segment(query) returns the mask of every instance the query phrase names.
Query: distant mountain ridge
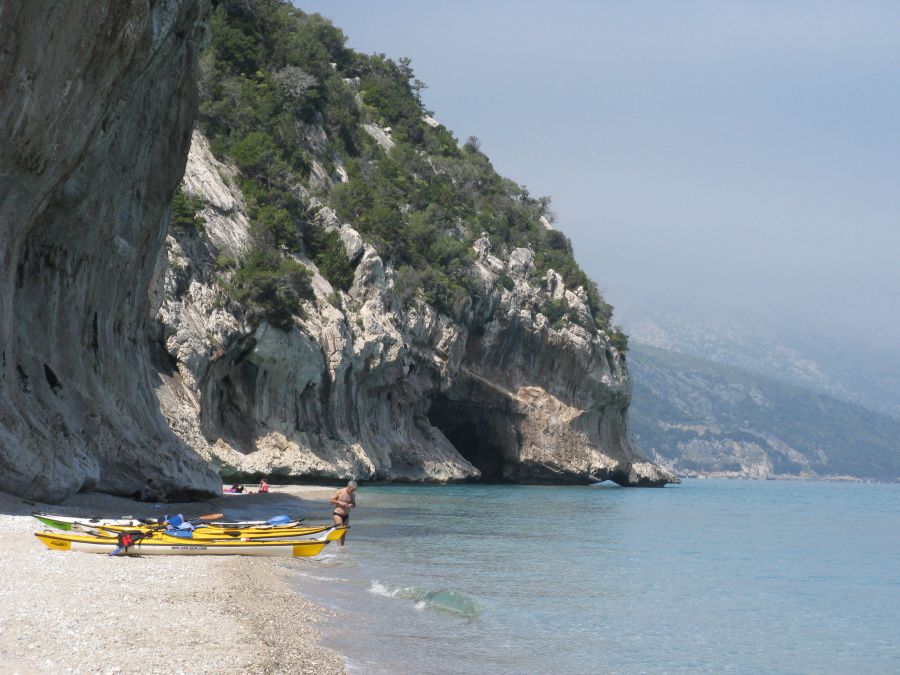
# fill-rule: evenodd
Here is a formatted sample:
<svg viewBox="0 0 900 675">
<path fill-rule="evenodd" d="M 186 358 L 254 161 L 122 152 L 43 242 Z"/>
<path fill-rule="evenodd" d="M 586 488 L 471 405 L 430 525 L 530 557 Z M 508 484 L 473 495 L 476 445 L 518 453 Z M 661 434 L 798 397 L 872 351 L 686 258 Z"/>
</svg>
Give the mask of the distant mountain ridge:
<svg viewBox="0 0 900 675">
<path fill-rule="evenodd" d="M 632 431 L 640 447 L 657 461 L 681 475 L 717 475 L 754 478 L 789 477 L 814 478 L 842 477 L 884 481 L 900 481 L 900 420 L 836 398 L 742 369 L 638 343 L 632 343 L 629 359 L 634 385 L 630 415 Z"/>
<path fill-rule="evenodd" d="M 757 319 L 737 319 L 729 316 L 703 317 L 656 312 L 652 314 L 622 316 L 632 341 L 755 372 L 767 377 L 851 402 L 900 419 L 900 349 L 878 348 L 864 348 L 841 336 L 807 331 L 814 337 L 789 335 L 769 322 Z"/>
</svg>

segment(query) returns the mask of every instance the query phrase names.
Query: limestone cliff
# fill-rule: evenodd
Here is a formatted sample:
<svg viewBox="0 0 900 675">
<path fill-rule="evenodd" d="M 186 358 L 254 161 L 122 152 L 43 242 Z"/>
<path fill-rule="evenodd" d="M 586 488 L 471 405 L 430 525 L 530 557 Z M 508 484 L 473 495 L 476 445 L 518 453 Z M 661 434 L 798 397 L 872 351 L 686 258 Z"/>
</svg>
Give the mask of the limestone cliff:
<svg viewBox="0 0 900 675">
<path fill-rule="evenodd" d="M 206 2 L 195 0 L 96 2 L 4 2 L 0 2 L 0 219 L 0 489 L 45 500 L 59 499 L 83 487 L 130 493 L 148 477 L 162 478 L 170 485 L 209 491 L 217 479 L 197 454 L 168 429 L 153 393 L 146 336 L 149 307 L 147 293 L 166 227 L 171 196 L 182 174 L 196 108 L 195 66 L 204 39 Z"/>
<path fill-rule="evenodd" d="M 626 412 L 631 390 L 623 357 L 601 331 L 594 334 L 574 323 L 554 328 L 539 309 L 547 299 L 559 299 L 578 313 L 590 312 L 577 292 L 566 290 L 559 275 L 550 270 L 542 288 L 529 283 L 533 253 L 527 248 L 516 249 L 503 258 L 494 255 L 487 236 L 476 241 L 477 302 L 466 325 L 450 320 L 422 301 L 405 308 L 395 292 L 395 273 L 349 224 L 341 223 L 334 212 L 300 188 L 312 226 L 339 232 L 348 258 L 357 264 L 350 292 L 336 291 L 308 259 L 297 256 L 313 273 L 314 299 L 307 300 L 289 332 L 247 320 L 241 307 L 223 295 L 223 273 L 215 261 L 239 255 L 251 236 L 243 196 L 236 185 L 237 169 L 215 160 L 202 133 L 195 132 L 184 181 L 184 191 L 203 200 L 203 229 L 171 230 L 160 266 L 166 270 L 155 296 L 160 307 L 155 338 L 162 380 L 157 392 L 172 428 L 225 474 L 344 477 L 402 480 L 448 480 L 474 478 L 544 482 L 580 482 L 607 477 L 627 485 L 660 485 L 675 477 L 640 458 L 629 443 Z"/>
<path fill-rule="evenodd" d="M 484 479 L 563 482 L 610 478 L 627 485 L 659 485 L 676 479 L 639 456 L 629 442 L 626 415 L 631 390 L 621 345 L 608 327 L 607 308 L 574 261 L 566 237 L 541 229 L 546 205 L 495 173 L 475 142 L 462 147 L 414 98 L 408 65 L 351 54 L 335 28 L 280 1 L 219 2 L 213 18 L 220 42 L 199 61 L 208 33 L 206 0 L 126 0 L 114 3 L 0 2 L 0 255 L 0 489 L 50 501 L 86 488 L 130 494 L 152 476 L 170 491 L 217 491 L 219 470 L 226 474 L 438 480 Z M 271 252 L 300 281 L 302 265 L 311 272 L 311 291 L 278 326 L 229 293 L 265 227 Z M 337 240 L 341 258 L 319 258 L 353 271 L 342 291 L 328 282 L 342 272 L 315 266 L 297 232 Z M 170 226 L 172 196 L 183 174 L 185 192 L 203 200 L 203 227 Z M 381 180 L 389 203 L 372 205 L 359 219 L 340 218 L 332 208 L 344 183 L 344 207 L 364 204 L 371 180 Z M 197 109 L 196 75 L 205 70 L 204 118 L 220 158 L 234 152 L 241 168 L 217 161 L 202 133 L 192 131 Z M 416 217 L 419 250 L 402 240 Z M 425 250 L 441 255 L 441 267 L 431 267 Z M 396 116 L 399 132 L 388 129 L 383 116 Z M 532 235 L 554 248 L 530 247 Z"/>
</svg>

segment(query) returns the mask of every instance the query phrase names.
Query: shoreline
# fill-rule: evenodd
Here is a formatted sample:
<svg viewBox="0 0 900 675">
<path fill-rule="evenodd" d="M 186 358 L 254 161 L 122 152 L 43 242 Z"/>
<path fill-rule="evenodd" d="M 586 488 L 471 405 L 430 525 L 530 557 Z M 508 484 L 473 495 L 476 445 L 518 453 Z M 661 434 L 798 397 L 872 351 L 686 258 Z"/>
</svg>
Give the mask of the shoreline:
<svg viewBox="0 0 900 675">
<path fill-rule="evenodd" d="M 0 492 L 0 663 L 6 672 L 58 672 L 62 670 L 216 673 L 226 670 L 255 673 L 285 672 L 346 673 L 344 656 L 320 645 L 319 625 L 336 614 L 298 594 L 294 578 L 289 585 L 286 560 L 232 556 L 161 556 L 112 558 L 105 555 L 52 551 L 43 546 L 32 534 L 46 528 L 30 516 L 35 509 L 70 514 L 113 516 L 128 514 L 155 516 L 180 512 L 188 516 L 221 511 L 229 518 L 263 518 L 285 512 L 312 522 L 328 522 L 330 487 L 274 486 L 269 494 L 226 495 L 203 502 L 155 505 L 97 493 L 78 494 L 58 506 L 31 502 Z"/>
</svg>

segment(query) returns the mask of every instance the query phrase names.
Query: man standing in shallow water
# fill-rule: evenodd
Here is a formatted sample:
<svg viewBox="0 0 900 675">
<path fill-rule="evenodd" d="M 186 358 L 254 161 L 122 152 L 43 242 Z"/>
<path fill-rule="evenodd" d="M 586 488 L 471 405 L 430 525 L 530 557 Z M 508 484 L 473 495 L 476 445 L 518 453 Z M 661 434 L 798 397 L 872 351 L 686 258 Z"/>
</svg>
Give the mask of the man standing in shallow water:
<svg viewBox="0 0 900 675">
<path fill-rule="evenodd" d="M 356 506 L 355 495 L 357 485 L 356 481 L 350 480 L 346 487 L 337 490 L 329 501 L 334 505 L 333 517 L 335 525 L 348 525 L 349 521 L 349 510 Z M 343 546 L 346 535 L 346 531 L 340 540 L 340 545 Z"/>
</svg>

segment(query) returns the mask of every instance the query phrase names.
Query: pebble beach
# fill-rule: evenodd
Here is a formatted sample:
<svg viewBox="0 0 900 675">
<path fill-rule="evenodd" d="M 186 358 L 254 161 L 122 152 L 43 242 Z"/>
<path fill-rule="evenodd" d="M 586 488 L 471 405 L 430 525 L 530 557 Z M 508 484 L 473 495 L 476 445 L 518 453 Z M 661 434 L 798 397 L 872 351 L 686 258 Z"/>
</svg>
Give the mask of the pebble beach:
<svg viewBox="0 0 900 675">
<path fill-rule="evenodd" d="M 285 580 L 293 559 L 186 556 L 115 557 L 85 553 L 49 551 L 32 533 L 46 528 L 31 516 L 32 511 L 115 517 L 124 515 L 155 516 L 182 512 L 186 517 L 220 512 L 232 519 L 252 519 L 287 513 L 311 523 L 329 522 L 328 488 L 275 485 L 268 495 L 229 495 L 199 503 L 154 505 L 101 494 L 79 494 L 61 505 L 34 503 L 0 492 L 0 673 L 80 672 L 217 673 L 228 671 L 251 673 L 344 673 L 343 657 L 319 645 L 317 625 L 330 616 L 330 612 L 300 596 Z"/>
</svg>

